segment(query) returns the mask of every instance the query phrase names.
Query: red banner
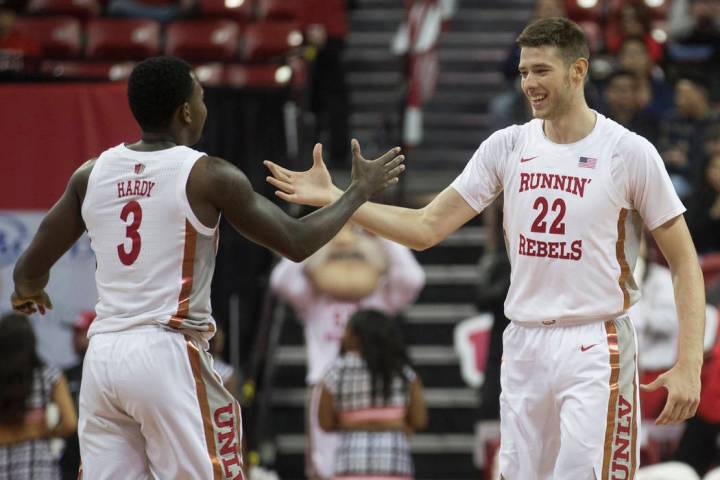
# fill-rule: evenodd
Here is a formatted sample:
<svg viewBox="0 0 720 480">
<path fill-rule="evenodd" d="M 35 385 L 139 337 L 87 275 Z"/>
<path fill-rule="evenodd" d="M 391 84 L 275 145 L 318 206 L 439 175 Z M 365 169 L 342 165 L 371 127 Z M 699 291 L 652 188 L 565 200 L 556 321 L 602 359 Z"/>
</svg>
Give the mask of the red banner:
<svg viewBox="0 0 720 480">
<path fill-rule="evenodd" d="M 58 84 L 4 84 L 0 85 L 0 133 L 2 140 L 0 151 L 0 177 L 4 183 L 0 191 L 0 209 L 46 210 L 58 199 L 73 171 L 87 159 L 95 157 L 105 149 L 125 141 L 136 141 L 139 137 L 139 130 L 131 114 L 127 100 L 127 88 L 125 83 L 80 84 L 76 83 Z"/>
</svg>

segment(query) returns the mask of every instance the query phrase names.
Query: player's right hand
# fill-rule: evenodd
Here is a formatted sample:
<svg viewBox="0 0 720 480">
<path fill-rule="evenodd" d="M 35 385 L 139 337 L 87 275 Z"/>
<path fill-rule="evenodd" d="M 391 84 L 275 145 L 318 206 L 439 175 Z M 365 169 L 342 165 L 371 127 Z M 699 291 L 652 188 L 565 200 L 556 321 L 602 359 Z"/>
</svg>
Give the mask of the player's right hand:
<svg viewBox="0 0 720 480">
<path fill-rule="evenodd" d="M 21 296 L 15 291 L 11 296 L 11 303 L 14 310 L 24 314 L 29 315 L 38 311 L 43 315 L 45 314 L 47 309 L 52 309 L 53 307 L 52 303 L 46 292 L 43 290 L 36 294 L 29 296 Z"/>
<path fill-rule="evenodd" d="M 351 143 L 353 156 L 352 165 L 352 182 L 357 185 L 367 200 L 374 194 L 398 182 L 399 176 L 405 168 L 403 164 L 404 156 L 400 154 L 400 148 L 396 147 L 391 149 L 383 155 L 374 160 L 367 160 L 362 155 L 359 143 L 355 138 Z"/>
<path fill-rule="evenodd" d="M 332 202 L 343 193 L 333 185 L 331 177 L 322 157 L 322 146 L 319 142 L 313 149 L 313 166 L 308 170 L 300 172 L 287 169 L 267 160 L 263 162 L 273 175 L 266 177 L 266 181 L 278 189 L 274 195 L 288 202 L 311 206 L 322 207 Z"/>
</svg>

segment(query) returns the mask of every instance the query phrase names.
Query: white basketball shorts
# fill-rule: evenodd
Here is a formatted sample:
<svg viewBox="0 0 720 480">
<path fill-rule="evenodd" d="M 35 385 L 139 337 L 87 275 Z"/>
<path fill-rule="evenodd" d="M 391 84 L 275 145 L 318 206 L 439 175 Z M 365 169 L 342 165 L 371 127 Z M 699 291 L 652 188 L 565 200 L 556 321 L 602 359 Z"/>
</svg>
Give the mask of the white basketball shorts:
<svg viewBox="0 0 720 480">
<path fill-rule="evenodd" d="M 500 472 L 505 480 L 633 480 L 638 464 L 639 398 L 636 361 L 636 337 L 632 323 L 626 315 L 610 321 L 572 326 L 549 326 L 527 327 L 512 323 L 504 333 L 503 342 L 504 348 L 501 372 L 501 427 Z"/>
<path fill-rule="evenodd" d="M 223 386 L 219 376 L 212 370 L 212 357 L 193 340 L 180 333 L 157 326 L 146 326 L 122 332 L 97 334 L 92 337 L 84 361 L 80 398 L 79 433 L 83 478 L 91 480 L 179 479 L 188 480 L 242 480 L 241 421 L 239 405 Z"/>
</svg>

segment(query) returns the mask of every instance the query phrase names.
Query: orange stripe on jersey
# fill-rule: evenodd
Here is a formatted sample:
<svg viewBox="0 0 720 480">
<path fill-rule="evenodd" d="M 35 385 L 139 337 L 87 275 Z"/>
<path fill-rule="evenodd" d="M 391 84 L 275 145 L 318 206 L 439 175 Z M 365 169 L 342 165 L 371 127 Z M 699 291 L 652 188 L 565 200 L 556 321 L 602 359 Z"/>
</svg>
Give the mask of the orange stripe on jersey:
<svg viewBox="0 0 720 480">
<path fill-rule="evenodd" d="M 619 388 L 618 384 L 620 369 L 620 356 L 619 352 L 617 330 L 613 320 L 605 322 L 609 352 L 609 358 L 611 369 L 611 373 L 609 382 L 610 392 L 608 403 L 608 407 L 604 445 L 602 476 L 603 480 L 608 478 L 610 463 L 611 463 L 613 439 L 615 433 L 617 405 L 619 392 Z"/>
<path fill-rule="evenodd" d="M 192 291 L 193 281 L 193 275 L 196 246 L 197 232 L 188 220 L 186 220 L 185 229 L 185 233 L 184 250 L 182 263 L 181 282 L 181 290 L 178 299 L 178 308 L 176 314 L 172 317 L 168 323 L 169 327 L 178 328 L 181 326 L 182 320 L 186 318 L 189 312 L 190 300 L 190 295 Z"/>
<path fill-rule="evenodd" d="M 621 273 L 619 279 L 619 283 L 623 296 L 623 310 L 627 310 L 630 306 L 630 295 L 627 286 L 627 280 L 631 274 L 625 253 L 625 243 L 626 231 L 625 224 L 628 213 L 627 209 L 621 209 L 619 216 L 617 228 L 618 234 L 616 245 L 616 257 L 621 270 Z"/>
<path fill-rule="evenodd" d="M 208 398 L 206 388 L 202 378 L 199 349 L 186 337 L 186 343 L 192 371 L 196 386 L 196 390 L 198 401 L 200 407 L 206 443 L 213 470 L 213 480 L 223 480 L 223 475 L 220 462 L 217 456 L 217 451 L 215 442 Z"/>
</svg>

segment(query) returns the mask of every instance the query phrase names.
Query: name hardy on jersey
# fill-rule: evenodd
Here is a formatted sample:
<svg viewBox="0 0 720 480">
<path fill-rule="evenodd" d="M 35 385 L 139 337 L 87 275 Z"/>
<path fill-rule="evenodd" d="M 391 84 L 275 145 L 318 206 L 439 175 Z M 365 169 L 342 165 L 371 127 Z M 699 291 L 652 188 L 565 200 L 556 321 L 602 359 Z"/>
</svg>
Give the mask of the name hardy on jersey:
<svg viewBox="0 0 720 480">
<path fill-rule="evenodd" d="M 216 409 L 213 416 L 216 427 L 216 440 L 219 447 L 219 454 L 222 464 L 224 472 L 224 478 L 235 480 L 243 480 L 242 463 L 239 453 L 238 439 L 236 437 L 236 420 L 232 402 L 226 405 Z"/>
<path fill-rule="evenodd" d="M 520 233 L 518 251 L 519 255 L 556 259 L 578 261 L 582 258 L 582 240 L 564 241 L 547 241 L 530 238 Z M 559 190 L 583 198 L 586 186 L 591 183 L 592 179 L 567 175 L 521 172 L 519 193 L 540 189 Z M 564 216 L 564 201 L 561 211 L 560 215 Z M 562 221 L 562 217 L 558 216 L 555 220 Z M 556 212 L 556 207 L 553 203 L 552 210 Z M 540 215 L 545 215 L 547 210 Z"/>
<path fill-rule="evenodd" d="M 156 183 L 148 180 L 128 180 L 126 181 L 118 182 L 117 184 L 118 198 L 123 198 L 129 196 L 141 196 L 150 197 L 153 189 Z"/>
</svg>

